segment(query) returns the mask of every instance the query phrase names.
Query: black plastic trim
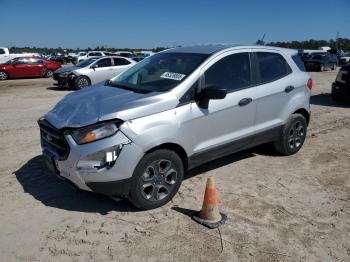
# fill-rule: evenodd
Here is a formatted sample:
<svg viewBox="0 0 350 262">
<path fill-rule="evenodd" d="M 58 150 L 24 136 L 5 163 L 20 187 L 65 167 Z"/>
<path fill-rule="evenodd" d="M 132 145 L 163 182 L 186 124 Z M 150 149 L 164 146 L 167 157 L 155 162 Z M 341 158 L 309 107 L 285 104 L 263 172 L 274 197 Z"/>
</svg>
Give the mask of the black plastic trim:
<svg viewBox="0 0 350 262">
<path fill-rule="evenodd" d="M 278 126 L 257 134 L 250 136 L 212 148 L 195 154 L 189 157 L 188 163 L 190 169 L 205 163 L 246 149 L 262 144 L 270 142 L 275 141 L 279 138 L 282 132 L 283 126 Z"/>
<path fill-rule="evenodd" d="M 128 195 L 129 194 L 132 178 L 128 178 L 128 179 L 119 180 L 115 181 L 101 182 L 87 182 L 86 185 L 94 192 L 109 196 L 115 196 L 124 197 Z"/>
</svg>

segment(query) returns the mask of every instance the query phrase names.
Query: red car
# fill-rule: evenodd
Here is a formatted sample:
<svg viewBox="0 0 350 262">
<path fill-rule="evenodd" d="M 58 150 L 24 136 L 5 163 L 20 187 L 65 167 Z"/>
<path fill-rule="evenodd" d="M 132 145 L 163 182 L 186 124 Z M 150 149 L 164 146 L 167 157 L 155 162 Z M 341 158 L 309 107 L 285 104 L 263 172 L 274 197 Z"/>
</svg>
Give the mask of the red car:
<svg viewBox="0 0 350 262">
<path fill-rule="evenodd" d="M 5 80 L 9 78 L 13 78 L 36 77 L 52 77 L 54 71 L 62 66 L 58 62 L 47 60 L 42 58 L 34 57 L 19 57 L 10 60 L 0 65 L 0 80 Z"/>
</svg>

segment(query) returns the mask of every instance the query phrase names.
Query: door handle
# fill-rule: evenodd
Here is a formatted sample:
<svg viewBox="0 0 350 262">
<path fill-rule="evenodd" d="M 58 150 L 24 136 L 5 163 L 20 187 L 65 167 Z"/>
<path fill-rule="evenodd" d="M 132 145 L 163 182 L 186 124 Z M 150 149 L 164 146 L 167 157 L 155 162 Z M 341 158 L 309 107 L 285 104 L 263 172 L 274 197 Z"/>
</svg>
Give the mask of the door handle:
<svg viewBox="0 0 350 262">
<path fill-rule="evenodd" d="M 243 106 L 248 105 L 251 101 L 252 103 L 252 98 L 244 98 L 240 100 L 238 104 L 239 106 Z"/>
<path fill-rule="evenodd" d="M 290 86 L 292 85 L 288 86 L 285 88 L 285 92 L 288 93 L 294 90 L 294 86 Z"/>
</svg>

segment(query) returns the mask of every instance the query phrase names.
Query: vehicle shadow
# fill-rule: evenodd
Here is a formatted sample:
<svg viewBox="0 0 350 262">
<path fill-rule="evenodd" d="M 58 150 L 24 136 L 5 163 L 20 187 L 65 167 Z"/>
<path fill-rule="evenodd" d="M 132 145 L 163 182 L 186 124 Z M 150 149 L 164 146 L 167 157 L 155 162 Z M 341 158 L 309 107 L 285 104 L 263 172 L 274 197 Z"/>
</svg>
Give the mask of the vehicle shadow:
<svg viewBox="0 0 350 262">
<path fill-rule="evenodd" d="M 116 201 L 106 196 L 74 189 L 68 186 L 65 182 L 54 175 L 46 166 L 44 157 L 40 155 L 33 158 L 26 163 L 14 173 L 17 179 L 22 186 L 25 193 L 29 193 L 36 199 L 44 204 L 44 205 L 67 210 L 72 211 L 99 213 L 104 215 L 111 211 L 130 212 L 138 211 L 129 204 L 127 200 Z"/>
<path fill-rule="evenodd" d="M 57 91 L 71 91 L 73 90 L 68 87 L 58 86 L 53 86 L 45 88 L 48 90 Z"/>
<path fill-rule="evenodd" d="M 103 195 L 74 189 L 65 182 L 52 173 L 47 167 L 43 155 L 38 155 L 31 159 L 16 171 L 14 173 L 17 179 L 23 188 L 24 192 L 30 194 L 37 200 L 48 206 L 66 210 L 73 211 L 107 214 L 111 211 L 124 212 L 137 212 L 141 211 L 135 208 L 125 199 L 115 200 Z M 277 156 L 269 146 L 263 145 L 224 157 L 213 161 L 186 172 L 184 179 L 188 179 L 201 174 L 241 160 L 259 155 Z"/>
<path fill-rule="evenodd" d="M 310 101 L 311 104 L 315 105 L 331 107 L 348 108 L 350 108 L 350 105 L 336 102 L 332 99 L 331 94 L 326 93 L 322 93 L 317 95 L 311 96 Z"/>
<path fill-rule="evenodd" d="M 269 142 L 268 144 L 264 144 L 239 152 L 217 159 L 201 165 L 193 169 L 186 172 L 184 176 L 184 180 L 188 179 L 206 172 L 237 162 L 241 160 L 253 157 L 257 155 L 261 155 L 273 157 L 280 157 L 281 155 L 276 152 L 273 147 Z"/>
</svg>

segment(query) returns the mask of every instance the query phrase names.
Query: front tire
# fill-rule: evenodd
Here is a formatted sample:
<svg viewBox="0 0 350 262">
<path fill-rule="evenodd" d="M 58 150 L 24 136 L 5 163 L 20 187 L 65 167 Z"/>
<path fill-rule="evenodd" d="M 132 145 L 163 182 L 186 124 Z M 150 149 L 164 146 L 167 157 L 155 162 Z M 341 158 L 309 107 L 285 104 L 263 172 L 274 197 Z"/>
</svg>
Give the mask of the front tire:
<svg viewBox="0 0 350 262">
<path fill-rule="evenodd" d="M 7 72 L 3 71 L 0 71 L 0 80 L 7 80 L 8 79 L 8 75 Z"/>
<path fill-rule="evenodd" d="M 291 115 L 288 121 L 284 127 L 281 135 L 279 139 L 273 143 L 276 150 L 283 155 L 291 155 L 297 153 L 302 147 L 306 137 L 307 129 L 307 124 L 306 120 L 304 116 L 296 113 Z"/>
<path fill-rule="evenodd" d="M 162 206 L 171 200 L 177 192 L 182 182 L 184 170 L 183 164 L 179 156 L 173 151 L 165 149 L 161 149 L 152 152 L 146 155 L 141 159 L 134 172 L 132 182 L 129 199 L 132 204 L 138 208 L 144 210 L 153 209 Z"/>
<path fill-rule="evenodd" d="M 75 79 L 75 84 L 74 82 L 75 88 L 76 90 L 80 90 L 86 88 L 86 87 L 91 85 L 90 79 L 88 77 L 84 76 L 80 76 Z"/>
</svg>

